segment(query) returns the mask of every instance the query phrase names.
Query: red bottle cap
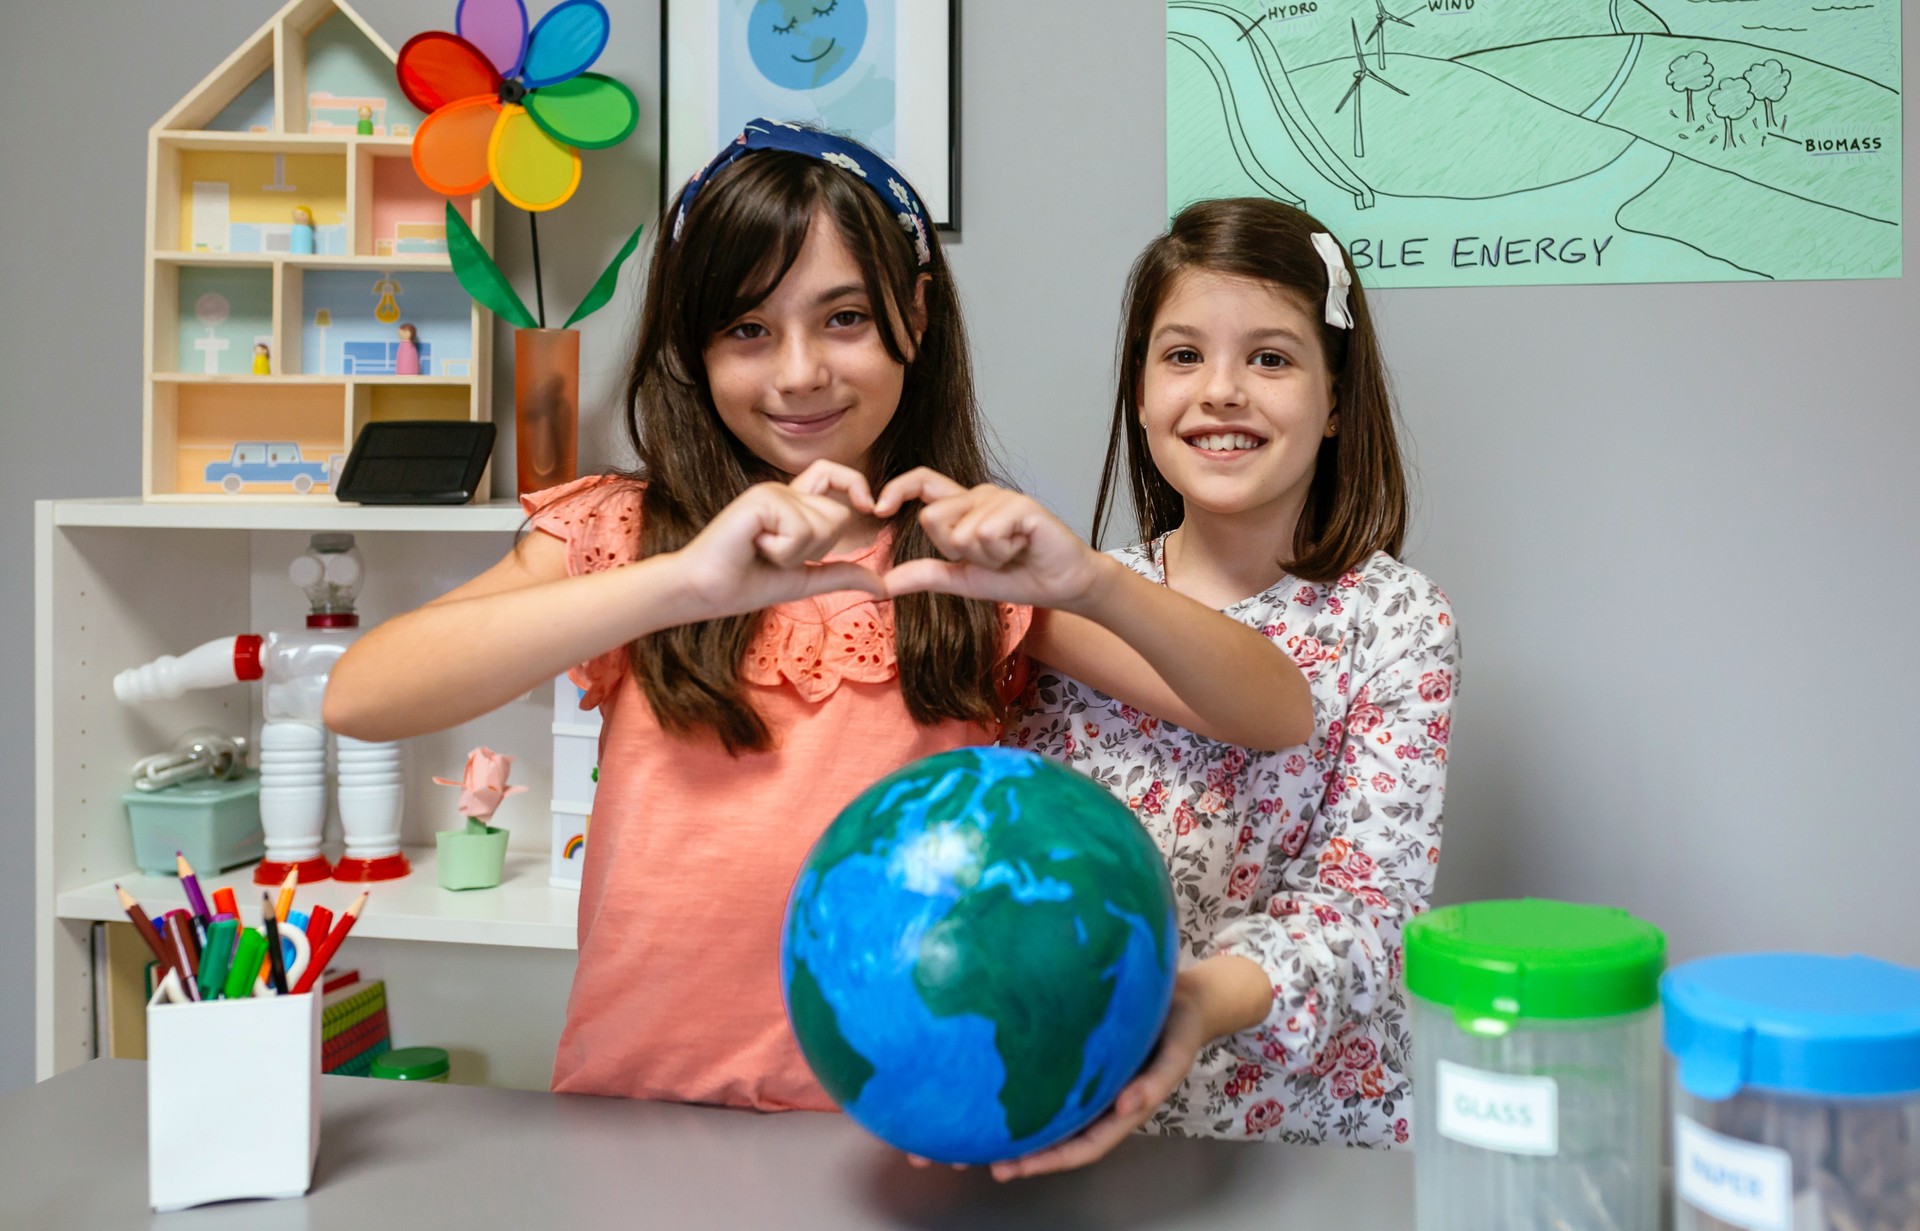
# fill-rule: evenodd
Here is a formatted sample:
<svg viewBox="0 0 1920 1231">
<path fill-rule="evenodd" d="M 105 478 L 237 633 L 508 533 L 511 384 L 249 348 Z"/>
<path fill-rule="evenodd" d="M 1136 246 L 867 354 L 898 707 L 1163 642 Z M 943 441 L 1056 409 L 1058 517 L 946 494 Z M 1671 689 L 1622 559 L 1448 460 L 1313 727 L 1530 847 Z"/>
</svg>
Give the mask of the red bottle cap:
<svg viewBox="0 0 1920 1231">
<path fill-rule="evenodd" d="M 251 681 L 262 679 L 264 672 L 261 660 L 264 637 L 254 634 L 243 634 L 235 638 L 233 655 L 236 680 Z"/>
</svg>

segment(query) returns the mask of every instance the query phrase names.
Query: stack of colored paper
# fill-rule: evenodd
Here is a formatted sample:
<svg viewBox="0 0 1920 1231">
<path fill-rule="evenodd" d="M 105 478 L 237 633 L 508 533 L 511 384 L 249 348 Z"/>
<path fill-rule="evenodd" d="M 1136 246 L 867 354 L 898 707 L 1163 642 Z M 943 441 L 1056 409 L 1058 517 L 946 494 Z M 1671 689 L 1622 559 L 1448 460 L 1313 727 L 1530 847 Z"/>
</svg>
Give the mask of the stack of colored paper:
<svg viewBox="0 0 1920 1231">
<path fill-rule="evenodd" d="M 368 1076 L 373 1059 L 391 1048 L 383 980 L 361 983 L 353 972 L 328 972 L 322 1012 L 322 1071 L 331 1075 Z"/>
</svg>

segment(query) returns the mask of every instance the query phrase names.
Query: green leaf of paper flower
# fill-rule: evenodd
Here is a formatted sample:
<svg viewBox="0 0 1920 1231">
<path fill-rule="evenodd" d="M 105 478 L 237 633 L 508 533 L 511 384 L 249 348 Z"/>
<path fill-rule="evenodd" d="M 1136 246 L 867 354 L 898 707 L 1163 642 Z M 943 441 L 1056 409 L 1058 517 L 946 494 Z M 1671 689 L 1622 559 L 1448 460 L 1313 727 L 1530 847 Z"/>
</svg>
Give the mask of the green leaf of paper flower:
<svg viewBox="0 0 1920 1231">
<path fill-rule="evenodd" d="M 635 250 L 644 228 L 644 223 L 632 233 L 600 275 L 590 290 L 562 327 L 570 328 L 609 302 L 616 288 L 618 275 L 622 266 Z"/>
<path fill-rule="evenodd" d="M 537 323 L 499 268 L 452 204 L 448 202 L 446 209 L 446 227 L 450 260 L 459 283 L 475 301 L 519 328 L 537 328 Z"/>
</svg>

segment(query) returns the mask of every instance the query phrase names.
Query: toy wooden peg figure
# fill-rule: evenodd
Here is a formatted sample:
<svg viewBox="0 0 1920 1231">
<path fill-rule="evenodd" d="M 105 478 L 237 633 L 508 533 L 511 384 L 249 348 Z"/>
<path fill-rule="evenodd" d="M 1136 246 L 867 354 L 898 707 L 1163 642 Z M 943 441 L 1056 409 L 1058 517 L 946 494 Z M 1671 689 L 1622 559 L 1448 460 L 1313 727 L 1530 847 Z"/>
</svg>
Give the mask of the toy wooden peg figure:
<svg viewBox="0 0 1920 1231">
<path fill-rule="evenodd" d="M 410 323 L 403 323 L 398 326 L 399 338 L 395 361 L 395 375 L 421 375 L 421 363 L 418 346 L 416 327 Z"/>
<path fill-rule="evenodd" d="M 269 344 L 264 343 L 255 343 L 252 361 L 252 374 L 263 376 L 271 374 L 271 361 Z"/>
<path fill-rule="evenodd" d="M 369 136 L 374 134 L 374 126 L 372 120 L 372 109 L 369 105 L 363 104 L 358 107 L 357 118 L 357 135 Z"/>
<path fill-rule="evenodd" d="M 313 215 L 309 207 L 296 206 L 293 211 L 293 224 L 291 229 L 290 252 L 297 255 L 312 255 L 315 251 L 315 232 Z"/>
</svg>

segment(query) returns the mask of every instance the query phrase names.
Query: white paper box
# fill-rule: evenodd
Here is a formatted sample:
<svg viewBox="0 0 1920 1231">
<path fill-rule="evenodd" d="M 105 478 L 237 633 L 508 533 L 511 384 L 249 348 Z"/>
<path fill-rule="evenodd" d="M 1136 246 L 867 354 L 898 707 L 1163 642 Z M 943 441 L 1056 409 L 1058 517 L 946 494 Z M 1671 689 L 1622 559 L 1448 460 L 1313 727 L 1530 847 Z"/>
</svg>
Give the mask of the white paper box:
<svg viewBox="0 0 1920 1231">
<path fill-rule="evenodd" d="M 552 800 L 556 808 L 571 806 L 584 811 L 591 811 L 597 793 L 598 739 L 592 736 L 555 734 L 554 739 L 554 756 L 552 774 Z"/>
<path fill-rule="evenodd" d="M 590 815 L 590 808 L 557 803 L 551 814 L 551 866 L 549 883 L 553 888 L 579 889 L 584 858 L 584 846 Z"/>
<path fill-rule="evenodd" d="M 297 996 L 271 996 L 181 1004 L 150 1002 L 147 1011 L 149 1172 L 151 1208 L 163 1212 L 229 1199 L 299 1197 L 309 1189 L 319 1141 L 318 1085 L 321 1049 L 321 996 L 317 991 Z"/>
</svg>

